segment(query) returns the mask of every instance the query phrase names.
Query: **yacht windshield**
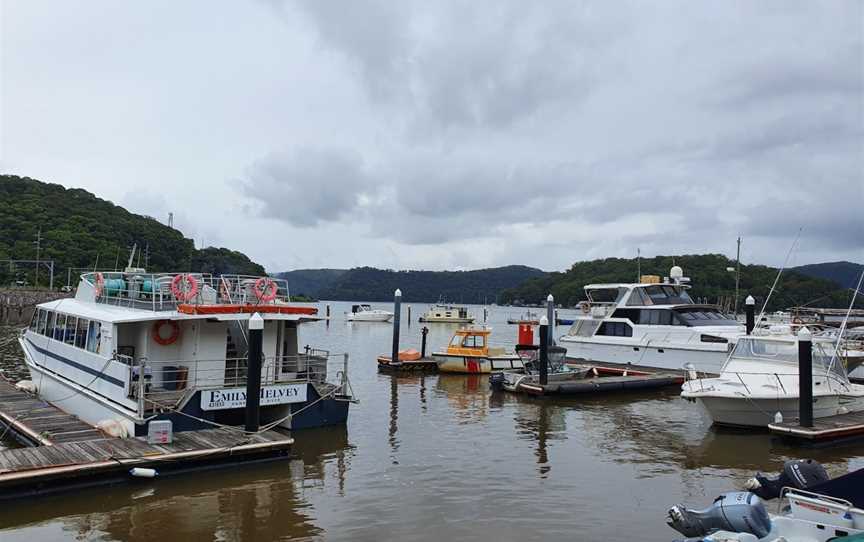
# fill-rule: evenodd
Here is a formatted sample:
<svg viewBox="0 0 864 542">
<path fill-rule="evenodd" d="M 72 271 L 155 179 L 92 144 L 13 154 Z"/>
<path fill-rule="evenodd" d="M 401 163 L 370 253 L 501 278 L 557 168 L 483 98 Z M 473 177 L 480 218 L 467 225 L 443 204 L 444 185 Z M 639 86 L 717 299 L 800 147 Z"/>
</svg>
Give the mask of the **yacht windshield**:
<svg viewBox="0 0 864 542">
<path fill-rule="evenodd" d="M 732 354 L 733 358 L 746 358 L 776 362 L 782 362 L 797 366 L 799 361 L 797 341 L 788 341 L 766 340 L 755 337 L 740 338 Z M 833 344 L 828 342 L 813 342 L 812 365 L 814 375 L 829 375 L 842 382 L 848 382 L 848 377 L 842 363 L 836 358 L 832 362 Z"/>
<path fill-rule="evenodd" d="M 625 288 L 599 288 L 595 289 L 586 290 L 586 295 L 591 303 L 613 303 L 619 301 L 628 290 Z"/>
<path fill-rule="evenodd" d="M 682 304 L 693 304 L 692 300 L 683 287 L 675 285 L 659 284 L 661 285 L 653 285 L 640 288 L 644 292 L 643 299 L 647 296 L 651 304 L 655 305 Z"/>
<path fill-rule="evenodd" d="M 698 306 L 674 309 L 684 324 L 691 327 L 698 326 L 726 326 L 724 325 L 735 326 L 740 325 L 736 320 L 722 313 L 714 307 Z"/>
</svg>

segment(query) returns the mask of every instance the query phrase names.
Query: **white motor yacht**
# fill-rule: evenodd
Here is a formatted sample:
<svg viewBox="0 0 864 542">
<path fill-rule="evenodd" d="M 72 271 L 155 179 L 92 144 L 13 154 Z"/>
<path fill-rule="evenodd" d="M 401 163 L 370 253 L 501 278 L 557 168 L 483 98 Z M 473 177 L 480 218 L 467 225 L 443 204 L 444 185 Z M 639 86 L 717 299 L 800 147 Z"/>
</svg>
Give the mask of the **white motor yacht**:
<svg viewBox="0 0 864 542">
<path fill-rule="evenodd" d="M 756 336 L 752 335 L 740 338 L 721 371 L 719 377 L 689 379 L 683 384 L 681 396 L 687 400 L 700 402 L 708 412 L 715 424 L 748 427 L 765 427 L 774 421 L 778 411 L 784 420 L 798 418 L 799 405 L 798 338 L 790 335 L 774 336 L 770 335 Z M 843 364 L 834 354 L 835 342 L 814 339 L 813 344 L 813 417 L 820 418 L 847 412 L 864 410 L 864 386 L 850 383 Z"/>
<path fill-rule="evenodd" d="M 394 313 L 379 309 L 372 309 L 370 305 L 366 304 L 356 304 L 352 306 L 352 310 L 350 313 L 346 313 L 346 320 L 354 322 L 388 322 L 394 317 Z"/>
<path fill-rule="evenodd" d="M 82 274 L 75 297 L 39 304 L 27 329 L 23 330 L 19 339 L 31 377 L 30 387 L 44 400 L 99 428 L 109 428 L 118 435 L 146 435 L 150 420 L 172 420 L 174 431 L 201 429 L 221 425 L 242 425 L 244 418 L 247 379 L 248 331 L 250 316 L 257 312 L 263 319 L 260 412 L 261 423 L 293 428 L 345 423 L 351 399 L 347 377 L 347 356 L 334 356 L 324 349 L 298 349 L 298 326 L 320 319 L 315 308 L 290 304 L 286 281 L 265 277 L 179 273 L 148 273 L 141 269 L 129 268 L 124 272 L 95 272 Z M 337 383 L 328 383 L 328 372 L 337 374 Z"/>
<path fill-rule="evenodd" d="M 695 365 L 700 371 L 718 374 L 737 338 L 745 334 L 745 327 L 714 305 L 695 304 L 687 292 L 690 283 L 679 266 L 671 268 L 670 277 L 644 276 L 641 283 L 590 284 L 584 287 L 588 301 L 580 304 L 582 314 L 576 318 L 566 334 L 559 338 L 558 344 L 567 348 L 567 357 L 581 359 L 589 362 L 627 364 L 666 369 L 680 370 L 687 363 Z"/>
</svg>

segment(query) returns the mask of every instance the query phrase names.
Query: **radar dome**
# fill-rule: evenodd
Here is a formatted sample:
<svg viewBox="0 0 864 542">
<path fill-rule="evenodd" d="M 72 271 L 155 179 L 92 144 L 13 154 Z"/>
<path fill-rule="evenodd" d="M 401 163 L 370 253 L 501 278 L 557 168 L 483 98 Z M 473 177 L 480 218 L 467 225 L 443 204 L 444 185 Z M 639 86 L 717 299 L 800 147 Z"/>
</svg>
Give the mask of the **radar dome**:
<svg viewBox="0 0 864 542">
<path fill-rule="evenodd" d="M 676 266 L 671 267 L 669 276 L 673 279 L 679 279 L 683 277 L 683 271 L 681 267 L 676 265 Z"/>
</svg>

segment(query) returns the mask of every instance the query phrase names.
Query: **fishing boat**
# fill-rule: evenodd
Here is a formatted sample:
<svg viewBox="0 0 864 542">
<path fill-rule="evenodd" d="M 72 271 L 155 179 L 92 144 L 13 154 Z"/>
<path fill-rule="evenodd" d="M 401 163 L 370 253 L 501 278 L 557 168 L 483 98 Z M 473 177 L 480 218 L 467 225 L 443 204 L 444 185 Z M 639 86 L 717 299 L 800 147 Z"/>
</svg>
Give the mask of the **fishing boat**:
<svg viewBox="0 0 864 542">
<path fill-rule="evenodd" d="M 535 347 L 528 347 L 520 346 L 518 350 L 523 360 L 523 368 L 497 372 L 490 376 L 490 383 L 493 389 L 502 389 L 506 391 L 517 393 L 542 394 L 543 390 L 540 384 L 540 368 L 539 349 Z M 582 382 L 591 371 L 593 367 L 565 364 L 566 349 L 554 346 L 549 348 L 547 367 L 547 383 L 554 385 L 558 389 L 565 388 L 570 384 Z"/>
<path fill-rule="evenodd" d="M 679 370 L 688 362 L 702 371 L 715 374 L 719 372 L 737 338 L 745 334 L 745 327 L 715 305 L 696 304 L 687 292 L 690 282 L 679 266 L 673 266 L 667 278 L 649 275 L 641 277 L 640 283 L 589 284 L 584 287 L 587 300 L 580 303 L 581 314 L 565 334 L 558 339 L 558 344 L 567 348 L 567 357 L 599 363 L 630 364 L 654 368 Z"/>
<path fill-rule="evenodd" d="M 246 401 L 247 366 L 250 317 L 263 320 L 260 395 L 260 423 L 293 429 L 345 423 L 352 398 L 347 372 L 347 355 L 335 355 L 324 349 L 298 347 L 298 326 L 320 320 L 316 308 L 290 303 L 287 281 L 266 277 L 196 273 L 148 273 L 144 269 L 128 267 L 124 272 L 89 272 L 81 275 L 75 297 L 39 304 L 28 327 L 18 337 L 32 381 L 18 384 L 36 392 L 42 399 L 117 437 L 145 435 L 152 420 L 171 420 L 174 432 L 243 424 Z"/>
<path fill-rule="evenodd" d="M 379 309 L 372 309 L 370 305 L 366 304 L 354 304 L 350 313 L 346 313 L 346 320 L 354 322 L 389 322 L 395 315 L 391 312 Z"/>
<path fill-rule="evenodd" d="M 457 330 L 453 335 L 446 349 L 432 354 L 440 372 L 457 373 L 489 373 L 495 370 L 516 369 L 523 369 L 523 360 L 516 352 L 508 352 L 503 348 L 489 346 L 489 339 L 492 330 L 487 327 L 468 327 Z"/>
<path fill-rule="evenodd" d="M 716 424 L 746 427 L 766 427 L 778 417 L 792 419 L 798 417 L 799 403 L 798 340 L 807 333 L 805 328 L 798 336 L 786 335 L 745 336 L 739 339 L 733 351 L 721 370 L 718 378 L 700 378 L 691 371 L 682 387 L 682 398 L 701 403 Z M 841 361 L 836 357 L 835 342 L 814 340 L 812 360 L 813 372 L 813 417 L 819 418 L 864 410 L 864 386 L 851 383 Z"/>
<path fill-rule="evenodd" d="M 424 323 L 455 323 L 470 324 L 474 322 L 475 318 L 469 314 L 467 308 L 463 306 L 459 306 L 444 304 L 439 302 L 431 307 L 423 314 L 419 318 L 419 322 Z"/>
</svg>

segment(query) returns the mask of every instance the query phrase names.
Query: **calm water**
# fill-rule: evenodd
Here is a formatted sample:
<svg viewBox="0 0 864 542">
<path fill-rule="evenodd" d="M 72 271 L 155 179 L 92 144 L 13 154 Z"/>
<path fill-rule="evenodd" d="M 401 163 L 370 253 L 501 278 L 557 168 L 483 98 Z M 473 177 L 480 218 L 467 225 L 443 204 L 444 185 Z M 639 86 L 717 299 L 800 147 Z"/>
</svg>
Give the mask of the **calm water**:
<svg viewBox="0 0 864 542">
<path fill-rule="evenodd" d="M 394 377 L 377 374 L 375 356 L 390 350 L 391 324 L 347 324 L 342 314 L 351 304 L 332 302 L 333 322 L 301 326 L 301 343 L 350 353 L 352 383 L 361 403 L 352 407 L 348 427 L 296 432 L 296 446 L 288 460 L 135 483 L 22 502 L 0 508 L 0 541 L 100 540 L 164 540 L 168 541 L 309 539 L 346 540 L 672 540 L 676 534 L 663 523 L 667 507 L 680 501 L 704 507 L 718 494 L 732 489 L 756 470 L 775 472 L 785 459 L 807 456 L 823 461 L 834 475 L 864 466 L 864 447 L 858 445 L 800 452 L 760 434 L 712 430 L 698 407 L 681 400 L 674 391 L 551 401 L 490 394 L 486 378 L 454 376 Z M 489 320 L 497 344 L 513 345 L 517 327 L 505 324 L 506 316 L 518 316 L 518 309 L 492 307 Z M 415 322 L 425 306 L 413 304 L 411 327 L 403 325 L 402 345 L 419 347 L 421 326 Z M 0 355 L 7 373 L 16 371 L 9 331 L 0 335 Z M 429 346 L 445 345 L 453 327 L 430 324 Z M 471 310 L 482 318 L 481 306 Z"/>
</svg>

